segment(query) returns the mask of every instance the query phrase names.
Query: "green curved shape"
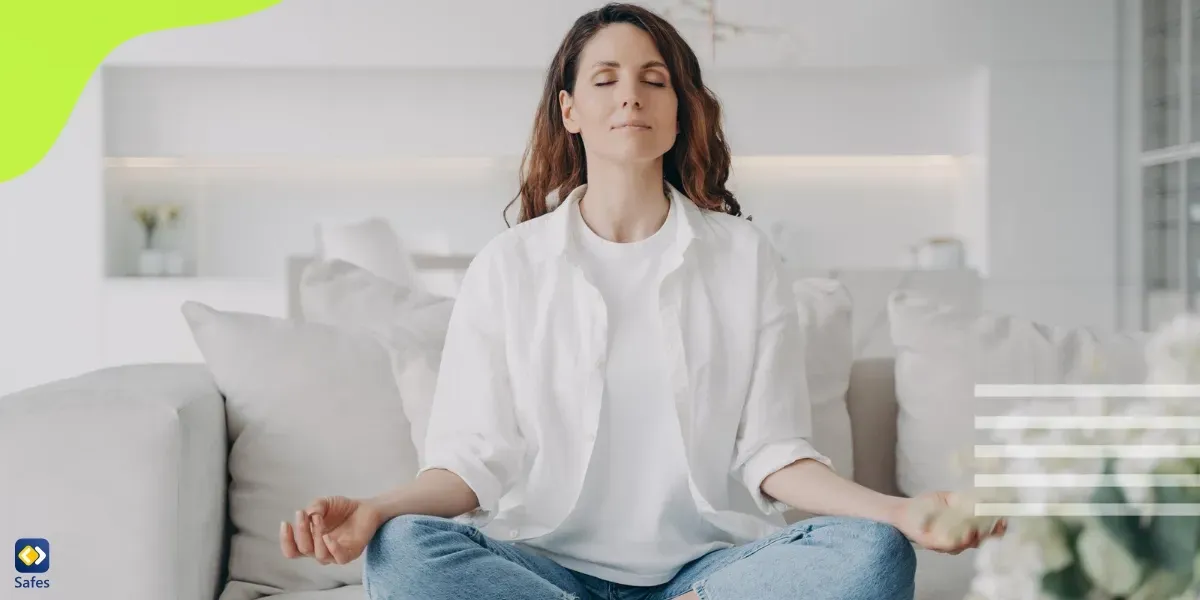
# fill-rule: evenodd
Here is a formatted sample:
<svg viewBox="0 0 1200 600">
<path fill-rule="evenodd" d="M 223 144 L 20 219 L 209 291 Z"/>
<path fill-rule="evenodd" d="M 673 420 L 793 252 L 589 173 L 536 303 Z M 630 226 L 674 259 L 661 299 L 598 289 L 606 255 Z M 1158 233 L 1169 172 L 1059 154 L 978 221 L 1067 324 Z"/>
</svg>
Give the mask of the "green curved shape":
<svg viewBox="0 0 1200 600">
<path fill-rule="evenodd" d="M 40 162 L 58 137 L 93 72 L 113 49 L 136 36 L 165 29 L 204 24 L 241 17 L 277 4 L 280 0 L 0 0 L 0 183 L 16 178 Z"/>
</svg>

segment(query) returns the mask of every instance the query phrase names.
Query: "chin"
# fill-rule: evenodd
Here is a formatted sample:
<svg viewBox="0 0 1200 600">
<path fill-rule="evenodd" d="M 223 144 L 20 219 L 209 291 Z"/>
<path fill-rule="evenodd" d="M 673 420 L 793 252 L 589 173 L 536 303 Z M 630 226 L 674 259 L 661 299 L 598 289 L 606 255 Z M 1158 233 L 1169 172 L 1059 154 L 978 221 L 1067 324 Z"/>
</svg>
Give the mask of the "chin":
<svg viewBox="0 0 1200 600">
<path fill-rule="evenodd" d="M 631 166 L 642 165 L 656 161 L 662 158 L 670 149 L 646 144 L 638 144 L 638 145 L 614 148 L 602 153 L 606 160 L 615 164 L 627 164 Z"/>
</svg>

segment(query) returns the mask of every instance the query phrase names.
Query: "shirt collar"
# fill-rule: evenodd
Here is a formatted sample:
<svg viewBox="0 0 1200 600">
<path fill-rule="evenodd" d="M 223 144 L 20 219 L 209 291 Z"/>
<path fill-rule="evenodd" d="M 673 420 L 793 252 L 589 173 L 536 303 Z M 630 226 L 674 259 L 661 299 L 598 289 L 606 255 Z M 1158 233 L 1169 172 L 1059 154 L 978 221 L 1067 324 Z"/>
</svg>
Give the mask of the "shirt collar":
<svg viewBox="0 0 1200 600">
<path fill-rule="evenodd" d="M 571 211 L 578 210 L 578 205 L 587 188 L 586 183 L 577 187 L 550 213 L 544 216 L 548 220 L 546 229 L 543 233 L 545 245 L 541 257 L 561 256 L 570 250 L 572 242 L 571 229 Z M 681 192 L 672 185 L 668 184 L 670 194 L 671 210 L 676 211 L 679 216 L 676 229 L 676 238 L 672 248 L 681 253 L 687 250 L 693 241 L 702 239 L 702 233 L 707 231 L 708 225 L 704 220 L 703 211 Z"/>
</svg>

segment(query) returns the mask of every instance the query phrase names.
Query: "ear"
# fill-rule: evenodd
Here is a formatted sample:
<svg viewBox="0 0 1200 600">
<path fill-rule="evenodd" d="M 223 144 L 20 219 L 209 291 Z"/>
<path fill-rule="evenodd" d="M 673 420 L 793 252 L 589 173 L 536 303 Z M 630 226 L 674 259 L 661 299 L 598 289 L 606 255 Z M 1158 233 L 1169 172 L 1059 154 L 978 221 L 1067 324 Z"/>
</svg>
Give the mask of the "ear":
<svg viewBox="0 0 1200 600">
<path fill-rule="evenodd" d="M 574 111 L 573 98 L 566 90 L 560 90 L 559 95 L 559 101 L 562 119 L 564 126 L 569 133 L 576 134 L 580 133 L 580 127 L 574 116 Z"/>
</svg>

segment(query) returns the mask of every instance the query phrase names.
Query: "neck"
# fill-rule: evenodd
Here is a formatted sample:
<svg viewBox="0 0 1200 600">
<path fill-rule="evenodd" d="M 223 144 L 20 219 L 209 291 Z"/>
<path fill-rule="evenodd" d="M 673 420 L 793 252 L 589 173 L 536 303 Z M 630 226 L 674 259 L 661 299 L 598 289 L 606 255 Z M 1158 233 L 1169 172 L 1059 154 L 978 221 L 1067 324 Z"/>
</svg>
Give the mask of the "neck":
<svg viewBox="0 0 1200 600">
<path fill-rule="evenodd" d="M 602 238 L 619 243 L 634 242 L 650 237 L 664 224 L 669 211 L 669 201 L 664 194 L 664 188 L 661 159 L 652 164 L 632 169 L 628 165 L 592 164 L 591 160 L 587 166 L 588 180 L 587 190 L 580 202 L 581 215 L 589 228 Z"/>
</svg>

